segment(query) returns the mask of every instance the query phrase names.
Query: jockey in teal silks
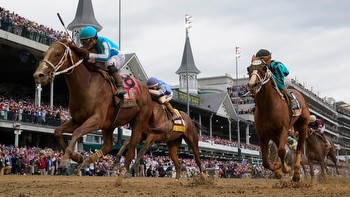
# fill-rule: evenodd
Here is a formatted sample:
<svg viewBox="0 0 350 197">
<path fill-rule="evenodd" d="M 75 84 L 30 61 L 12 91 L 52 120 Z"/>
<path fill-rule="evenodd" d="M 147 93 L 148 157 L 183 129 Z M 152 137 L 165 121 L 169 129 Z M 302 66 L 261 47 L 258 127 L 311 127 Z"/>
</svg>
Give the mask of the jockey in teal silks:
<svg viewBox="0 0 350 197">
<path fill-rule="evenodd" d="M 109 73 L 114 79 L 116 83 L 117 89 L 117 94 L 122 97 L 125 93 L 121 75 L 119 74 L 119 70 L 123 65 L 125 61 L 125 55 L 120 52 L 118 45 L 113 42 L 107 38 L 97 35 L 97 30 L 91 26 L 86 26 L 81 29 L 80 34 L 80 41 L 84 48 L 88 50 L 88 53 L 84 54 L 84 58 L 90 62 L 97 63 L 95 64 L 103 69 L 108 69 Z"/>
<path fill-rule="evenodd" d="M 283 94 L 287 96 L 290 102 L 291 108 L 292 110 L 298 108 L 298 104 L 296 102 L 289 93 L 288 93 L 284 83 L 284 79 L 289 73 L 288 69 L 286 67 L 283 63 L 280 62 L 275 60 L 271 60 L 271 54 L 268 50 L 264 49 L 260 49 L 256 54 L 256 57 L 260 58 L 262 61 L 263 59 L 268 66 L 268 69 L 272 71 L 273 75 L 273 79 L 275 80 L 277 85 L 279 89 Z"/>
</svg>

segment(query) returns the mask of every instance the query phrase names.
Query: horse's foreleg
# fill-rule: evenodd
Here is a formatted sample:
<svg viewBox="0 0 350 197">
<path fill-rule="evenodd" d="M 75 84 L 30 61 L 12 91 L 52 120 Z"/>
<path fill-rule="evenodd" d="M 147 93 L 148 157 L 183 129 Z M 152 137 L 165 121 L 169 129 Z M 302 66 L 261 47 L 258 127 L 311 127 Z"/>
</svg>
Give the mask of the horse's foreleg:
<svg viewBox="0 0 350 197">
<path fill-rule="evenodd" d="M 70 143 L 65 150 L 65 153 L 62 159 L 62 160 L 66 162 L 70 159 L 71 159 L 76 162 L 80 163 L 83 162 L 83 157 L 79 154 L 74 152 L 73 150 L 75 145 L 79 138 L 80 138 L 84 135 L 93 131 L 95 131 L 99 129 L 98 127 L 99 123 L 99 119 L 95 118 L 90 118 L 84 122 L 81 126 L 75 129 L 72 135 L 71 141 Z"/>
<path fill-rule="evenodd" d="M 63 137 L 63 133 L 73 133 L 74 131 L 79 125 L 76 124 L 75 125 L 71 119 L 60 126 L 56 128 L 54 132 L 54 136 L 58 143 L 61 149 L 65 150 L 67 148 L 67 144 L 64 141 Z"/>
<path fill-rule="evenodd" d="M 131 166 L 131 170 L 134 170 L 134 172 L 139 165 L 139 162 L 141 159 L 150 148 L 154 141 L 154 136 L 150 134 L 149 134 L 146 139 L 142 147 L 139 152 L 138 151 L 137 158 L 136 157 L 135 162 L 133 166 Z"/>
<path fill-rule="evenodd" d="M 85 161 L 83 162 L 79 162 L 81 163 L 77 169 L 80 170 L 83 166 L 87 166 L 91 163 L 92 163 L 96 162 L 99 158 L 111 151 L 113 147 L 113 133 L 114 129 L 111 129 L 107 130 L 102 130 L 102 133 L 104 142 L 100 150 L 98 150 Z M 80 155 L 79 153 L 78 155 Z"/>
<path fill-rule="evenodd" d="M 176 170 L 176 179 L 179 180 L 181 175 L 181 167 L 180 163 L 178 159 L 178 149 L 181 143 L 182 139 L 180 138 L 177 139 L 173 141 L 168 142 L 167 144 L 169 151 L 169 155 L 173 162 Z"/>
<path fill-rule="evenodd" d="M 260 145 L 262 156 L 262 165 L 265 166 L 263 167 L 272 171 L 278 170 L 279 169 L 279 165 L 276 165 L 276 163 L 270 164 L 269 161 L 268 156 L 269 158 L 268 149 L 268 144 L 269 140 L 267 140 L 260 138 Z"/>
</svg>

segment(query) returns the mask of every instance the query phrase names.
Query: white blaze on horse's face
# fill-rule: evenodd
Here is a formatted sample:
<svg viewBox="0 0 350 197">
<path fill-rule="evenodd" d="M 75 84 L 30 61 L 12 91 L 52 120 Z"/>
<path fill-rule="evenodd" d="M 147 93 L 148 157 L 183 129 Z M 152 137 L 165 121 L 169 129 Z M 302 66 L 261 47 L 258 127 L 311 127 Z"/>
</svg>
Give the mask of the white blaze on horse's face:
<svg viewBox="0 0 350 197">
<path fill-rule="evenodd" d="M 250 76 L 248 83 L 249 90 L 252 95 L 253 93 L 253 95 L 257 93 L 256 91 L 257 79 L 258 72 L 257 70 L 253 70 Z"/>
<path fill-rule="evenodd" d="M 51 82 L 52 81 L 51 72 L 52 72 L 54 68 L 52 68 L 52 71 L 48 68 L 52 67 L 47 62 L 49 61 L 49 57 L 50 57 L 54 54 L 54 50 L 56 49 L 50 47 L 45 53 L 43 59 L 40 63 L 38 67 L 33 75 L 36 84 L 39 84 L 46 85 L 46 84 Z"/>
</svg>

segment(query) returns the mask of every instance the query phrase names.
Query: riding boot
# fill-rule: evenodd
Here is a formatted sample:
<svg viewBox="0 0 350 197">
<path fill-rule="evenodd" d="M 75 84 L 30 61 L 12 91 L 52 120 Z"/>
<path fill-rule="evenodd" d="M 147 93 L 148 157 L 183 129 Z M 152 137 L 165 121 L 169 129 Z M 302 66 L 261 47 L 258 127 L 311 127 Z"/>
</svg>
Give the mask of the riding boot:
<svg viewBox="0 0 350 197">
<path fill-rule="evenodd" d="M 126 92 L 123 85 L 122 80 L 122 78 L 120 74 L 118 69 L 116 67 L 112 66 L 108 66 L 107 69 L 109 70 L 109 74 L 114 78 L 117 88 L 117 93 L 119 97 L 123 96 Z"/>
<path fill-rule="evenodd" d="M 298 105 L 295 100 L 287 90 L 285 87 L 280 91 L 285 95 L 286 95 L 289 100 L 289 102 L 288 102 L 290 105 L 290 109 L 293 110 L 298 108 Z"/>
<path fill-rule="evenodd" d="M 182 118 L 177 114 L 176 113 L 174 109 L 170 103 L 169 102 L 165 102 L 164 104 L 172 114 L 173 115 L 172 118 L 174 120 L 178 120 Z"/>
</svg>

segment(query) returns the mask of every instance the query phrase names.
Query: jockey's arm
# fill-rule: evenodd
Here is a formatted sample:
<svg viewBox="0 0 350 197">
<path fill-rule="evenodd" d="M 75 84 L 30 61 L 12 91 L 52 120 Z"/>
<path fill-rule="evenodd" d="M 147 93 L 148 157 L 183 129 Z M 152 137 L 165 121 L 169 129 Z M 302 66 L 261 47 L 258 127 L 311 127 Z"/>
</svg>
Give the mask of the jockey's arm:
<svg viewBox="0 0 350 197">
<path fill-rule="evenodd" d="M 95 60 L 104 62 L 108 60 L 110 57 L 110 48 L 106 42 L 103 42 L 102 45 L 102 49 L 103 49 L 101 53 L 98 53 L 100 54 L 90 52 L 89 55 L 89 59 L 91 60 Z"/>
<path fill-rule="evenodd" d="M 155 95 L 160 96 L 160 92 L 157 90 L 149 89 L 149 92 L 153 95 Z"/>
</svg>

